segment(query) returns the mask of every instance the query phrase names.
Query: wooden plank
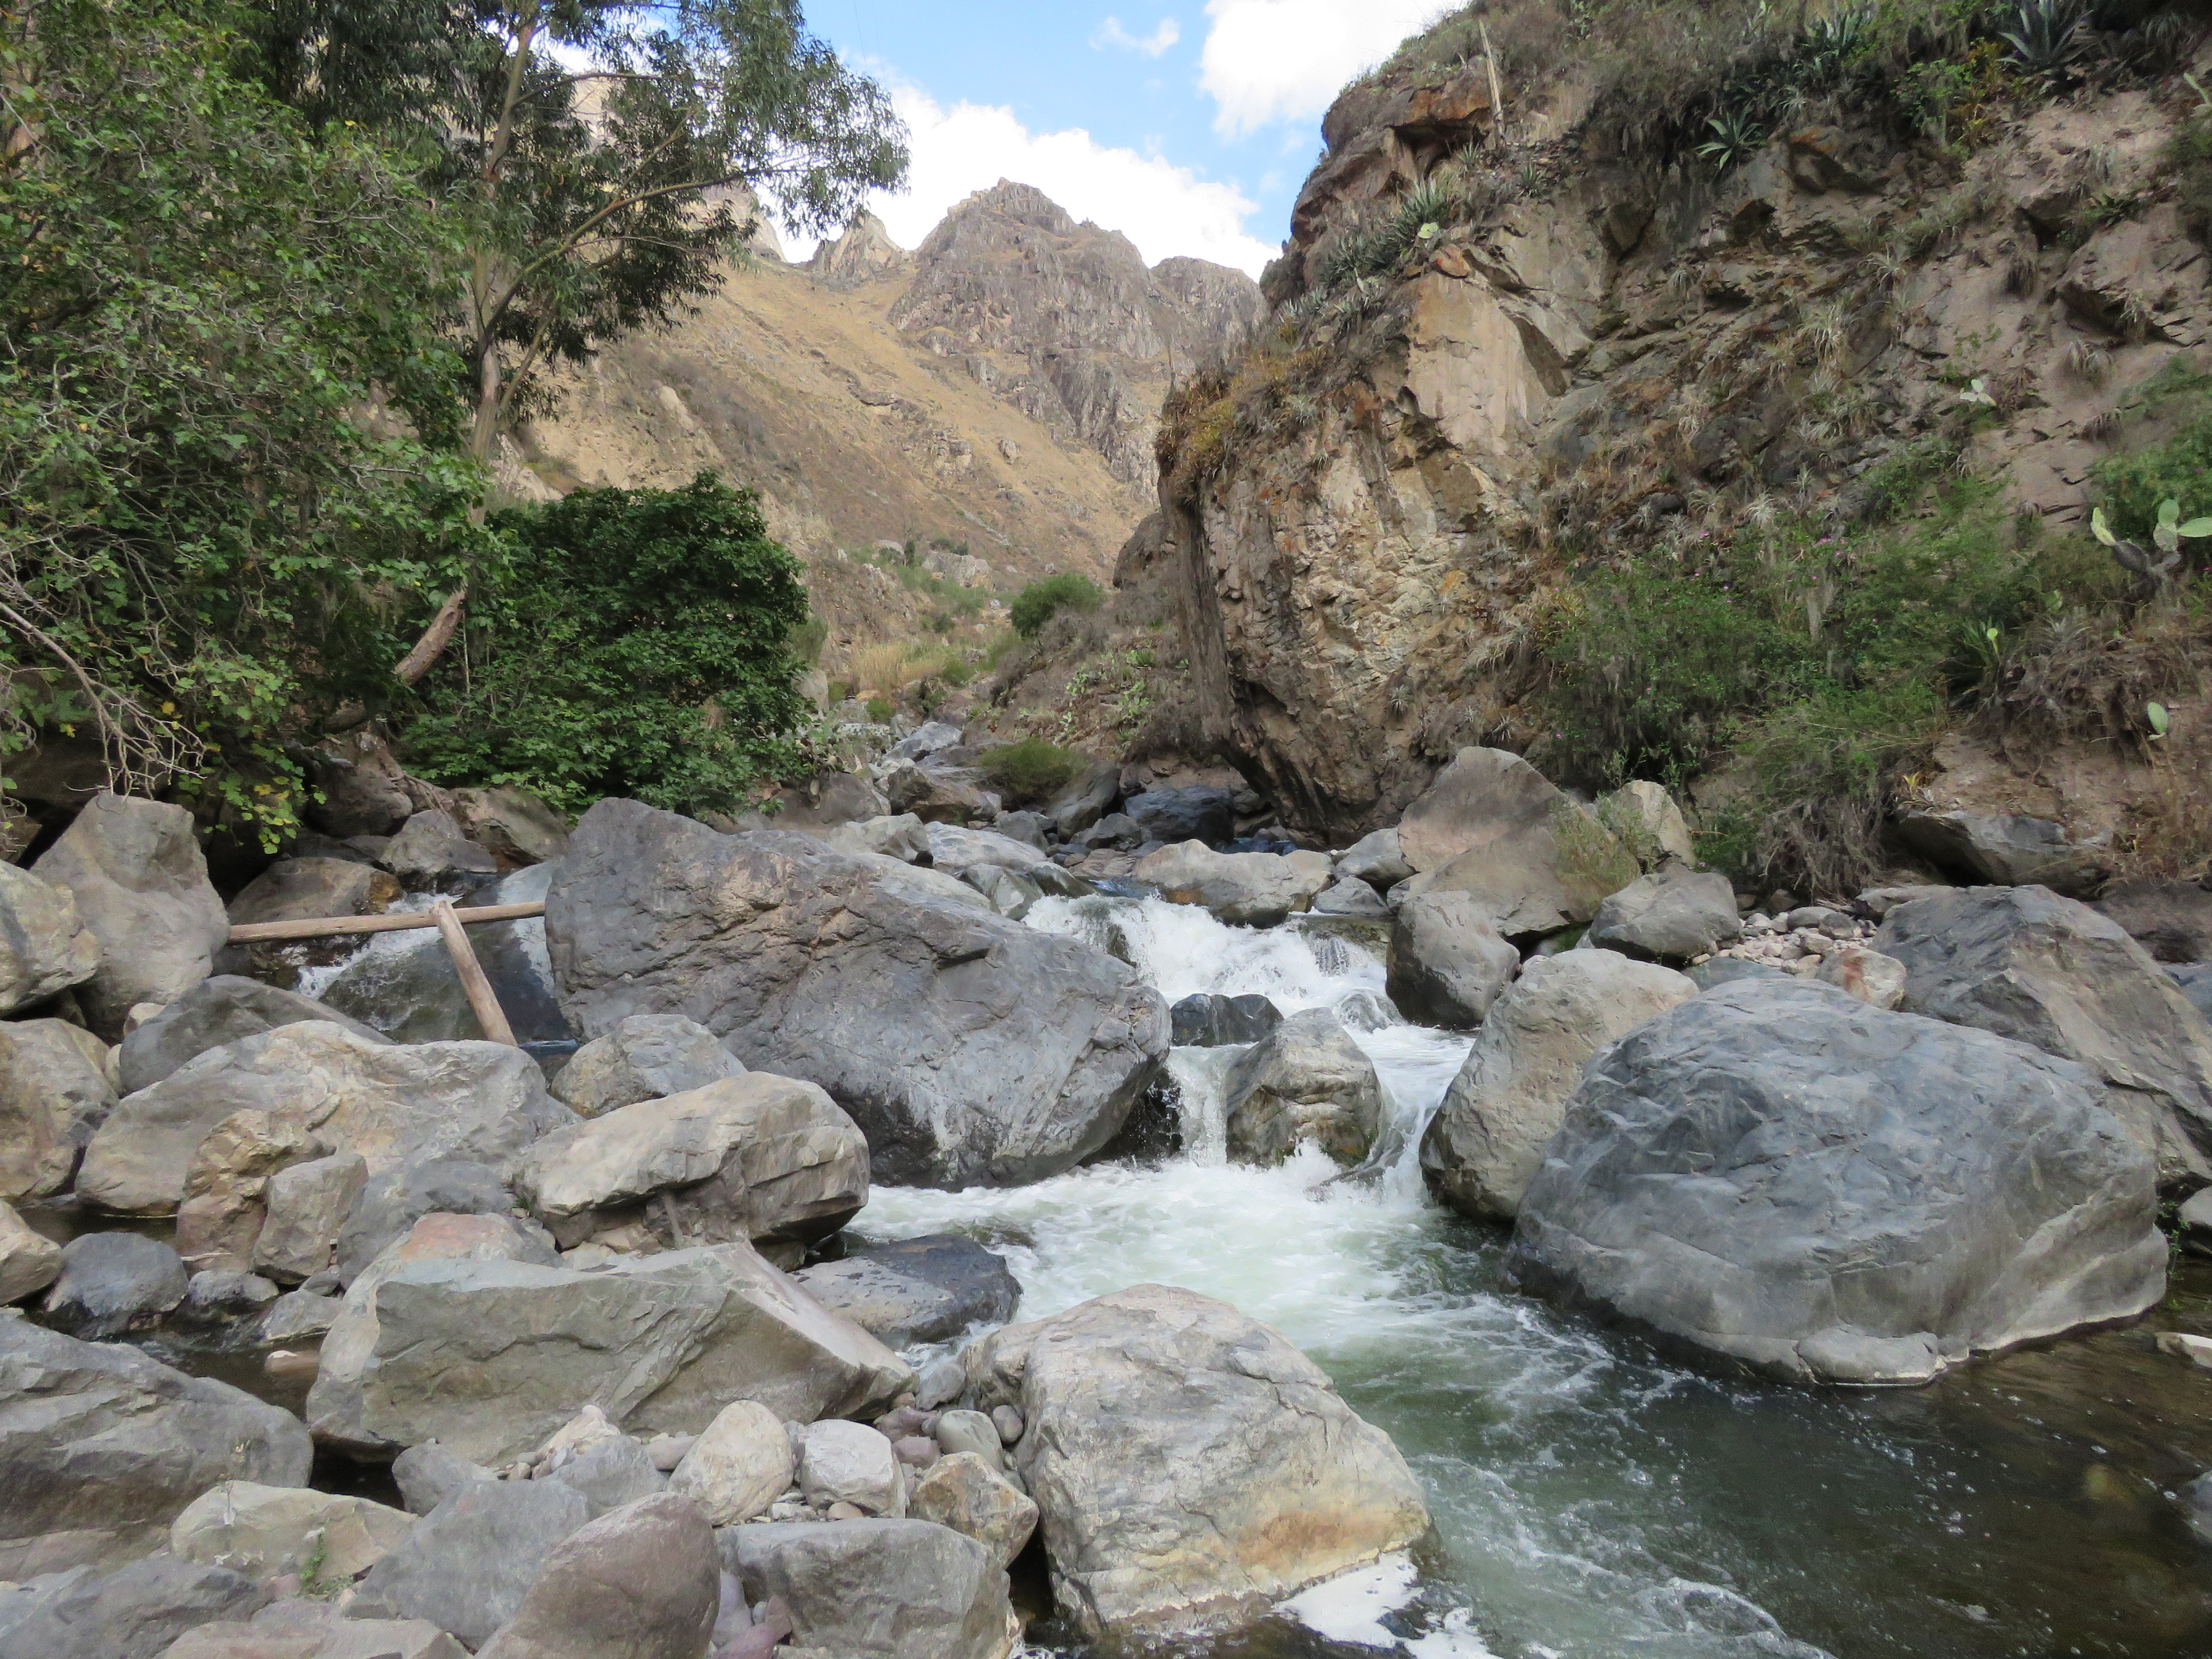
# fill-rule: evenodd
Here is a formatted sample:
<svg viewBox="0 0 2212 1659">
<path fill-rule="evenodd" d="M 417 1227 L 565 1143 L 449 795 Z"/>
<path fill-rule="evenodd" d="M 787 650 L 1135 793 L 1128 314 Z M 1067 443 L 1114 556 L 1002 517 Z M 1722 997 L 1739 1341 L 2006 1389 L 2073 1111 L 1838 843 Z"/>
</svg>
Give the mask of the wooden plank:
<svg viewBox="0 0 2212 1659">
<path fill-rule="evenodd" d="M 240 925 L 229 929 L 228 942 L 235 944 L 427 928 L 440 926 L 434 911 L 320 919 L 308 919 Z M 544 901 L 458 908 L 453 913 L 461 924 L 522 919 L 544 915 Z"/>
<path fill-rule="evenodd" d="M 520 1047 L 488 978 L 470 945 L 460 915 L 448 900 L 439 900 L 431 913 L 450 952 L 467 999 L 488 1041 Z"/>
</svg>

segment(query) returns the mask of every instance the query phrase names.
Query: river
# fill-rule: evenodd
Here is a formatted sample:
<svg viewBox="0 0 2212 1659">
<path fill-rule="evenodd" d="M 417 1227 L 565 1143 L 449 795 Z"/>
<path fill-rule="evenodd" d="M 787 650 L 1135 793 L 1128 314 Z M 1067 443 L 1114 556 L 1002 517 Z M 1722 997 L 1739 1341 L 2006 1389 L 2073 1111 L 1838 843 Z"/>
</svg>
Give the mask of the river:
<svg viewBox="0 0 2212 1659">
<path fill-rule="evenodd" d="M 1389 1121 L 1370 1167 L 1348 1176 L 1316 1153 L 1266 1170 L 1230 1164 L 1223 1153 L 1220 1079 L 1231 1050 L 1174 1050 L 1186 1152 L 1157 1167 L 1096 1166 L 1024 1188 L 953 1193 L 878 1188 L 854 1231 L 874 1238 L 960 1231 L 1004 1249 L 1025 1289 L 1018 1317 L 1036 1318 L 1132 1283 L 1172 1283 L 1215 1296 L 1273 1325 L 1326 1368 L 1356 1409 L 1392 1434 L 1428 1487 L 1437 1535 L 1413 1562 L 1393 1562 L 1307 1595 L 1257 1629 L 1194 1649 L 1222 1658 L 1401 1654 L 1439 1659 L 2044 1659 L 2069 1655 L 2194 1659 L 2212 1656 L 2212 1551 L 2189 1534 L 2169 1494 L 2212 1462 L 2212 1376 L 2154 1352 L 2156 1328 L 2212 1329 L 2212 1271 L 2183 1265 L 2167 1303 L 2143 1323 L 1973 1364 L 1923 1389 L 1814 1389 L 1717 1378 L 1658 1358 L 1642 1344 L 1515 1292 L 1503 1277 L 1504 1234 L 1455 1218 L 1425 1194 L 1415 1148 L 1469 1041 L 1398 1021 L 1383 998 L 1380 951 L 1357 930 L 1302 921 L 1267 931 L 1227 927 L 1198 908 L 1098 896 L 1040 904 L 1030 923 L 1113 949 L 1172 1000 L 1197 991 L 1266 994 L 1283 1010 L 1338 1006 L 1378 1068 Z"/>
</svg>

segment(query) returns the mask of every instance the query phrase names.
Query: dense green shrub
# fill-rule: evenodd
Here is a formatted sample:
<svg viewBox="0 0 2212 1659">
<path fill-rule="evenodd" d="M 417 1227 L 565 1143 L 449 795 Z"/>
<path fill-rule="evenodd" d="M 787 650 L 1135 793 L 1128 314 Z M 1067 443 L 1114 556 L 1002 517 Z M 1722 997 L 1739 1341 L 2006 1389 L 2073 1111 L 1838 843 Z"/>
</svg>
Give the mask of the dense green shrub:
<svg viewBox="0 0 2212 1659">
<path fill-rule="evenodd" d="M 1024 637 L 1034 637 L 1061 608 L 1087 612 L 1097 610 L 1104 597 L 1096 583 L 1075 573 L 1059 573 L 1028 584 L 1011 605 L 1010 619 L 1016 631 Z"/>
<path fill-rule="evenodd" d="M 1018 805 L 1049 800 L 1073 781 L 1084 764 L 1081 756 L 1054 745 L 1041 738 L 1030 737 L 1014 744 L 990 749 L 981 757 L 981 769 L 1009 804 Z"/>
<path fill-rule="evenodd" d="M 703 474 L 680 490 L 580 489 L 557 503 L 499 514 L 495 523 L 516 545 L 513 574 L 478 599 L 462 652 L 451 653 L 425 689 L 427 710 L 406 732 L 411 763 L 442 783 L 520 783 L 572 811 L 606 794 L 627 795 L 686 813 L 741 809 L 762 779 L 791 761 L 790 739 L 805 711 L 788 641 L 808 615 L 799 563 L 768 534 L 756 497 Z"/>
</svg>

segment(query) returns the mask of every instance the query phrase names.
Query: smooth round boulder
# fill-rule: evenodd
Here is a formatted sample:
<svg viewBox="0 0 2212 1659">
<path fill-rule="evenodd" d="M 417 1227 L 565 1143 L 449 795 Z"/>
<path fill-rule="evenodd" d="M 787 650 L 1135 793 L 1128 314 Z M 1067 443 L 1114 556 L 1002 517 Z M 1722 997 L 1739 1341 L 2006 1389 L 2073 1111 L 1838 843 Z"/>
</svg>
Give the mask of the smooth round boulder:
<svg viewBox="0 0 2212 1659">
<path fill-rule="evenodd" d="M 59 1274 L 49 1289 L 40 1311 L 52 1328 L 87 1340 L 104 1340 L 155 1325 L 185 1302 L 191 1279 L 176 1251 L 166 1243 L 134 1232 L 100 1232 L 81 1235 L 62 1249 Z"/>
<path fill-rule="evenodd" d="M 797 1467 L 793 1449 L 778 1414 L 757 1402 L 741 1400 L 724 1408 L 696 1438 L 676 1465 L 668 1482 L 671 1492 L 690 1499 L 714 1527 L 749 1522 L 763 1513 L 791 1486 Z"/>
<path fill-rule="evenodd" d="M 1233 1158 L 1262 1164 L 1279 1164 L 1303 1145 L 1312 1145 L 1341 1164 L 1355 1166 L 1366 1158 L 1379 1129 L 1382 1105 L 1379 1081 L 1371 1061 L 1334 1011 L 1317 1007 L 1294 1013 L 1236 1060 L 1224 1083 L 1229 1150 Z"/>
<path fill-rule="evenodd" d="M 864 1424 L 833 1419 L 816 1423 L 806 1430 L 798 1468 L 799 1480 L 805 1501 L 819 1508 L 838 1502 L 848 1503 L 873 1516 L 896 1516 L 902 1512 L 902 1481 L 890 1440 L 876 1429 Z"/>
</svg>

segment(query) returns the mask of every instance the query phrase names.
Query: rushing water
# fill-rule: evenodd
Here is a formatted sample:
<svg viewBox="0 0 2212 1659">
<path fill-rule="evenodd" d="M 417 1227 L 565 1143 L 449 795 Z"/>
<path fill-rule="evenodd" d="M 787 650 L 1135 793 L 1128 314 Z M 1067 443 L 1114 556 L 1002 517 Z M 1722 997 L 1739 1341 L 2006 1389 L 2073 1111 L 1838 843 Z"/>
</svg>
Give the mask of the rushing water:
<svg viewBox="0 0 2212 1659">
<path fill-rule="evenodd" d="M 1225 927 L 1199 909 L 1147 901 L 1091 899 L 1040 904 L 1032 925 L 1091 939 L 1128 960 L 1171 1000 L 1198 991 L 1267 994 L 1282 1009 L 1337 1006 L 1376 1064 L 1386 1097 L 1386 1131 L 1369 1169 L 1350 1176 L 1311 1153 L 1264 1171 L 1225 1162 L 1220 1079 L 1234 1051 L 1175 1050 L 1170 1066 L 1182 1092 L 1187 1153 L 1158 1167 L 1097 1166 L 1026 1188 L 951 1193 L 878 1188 L 859 1231 L 887 1237 L 963 1231 L 1003 1249 L 1025 1288 L 1020 1317 L 1037 1317 L 1131 1283 L 1171 1282 L 1217 1296 L 1277 1328 L 1327 1368 L 1355 1407 L 1391 1432 L 1426 1484 L 1438 1528 L 1434 1547 L 1301 1597 L 1282 1620 L 1214 1644 L 1216 1655 L 1496 1656 L 1496 1659 L 2037 1659 L 2072 1654 L 2164 1659 L 2212 1656 L 2212 1552 L 2190 1536 L 2169 1494 L 2212 1461 L 2212 1377 L 2153 1352 L 2152 1328 L 2212 1327 L 2212 1274 L 2190 1267 L 2152 1322 L 1971 1365 L 1925 1389 L 1815 1390 L 1718 1380 L 1658 1359 L 1638 1344 L 1514 1293 L 1502 1275 L 1503 1235 L 1449 1217 L 1423 1192 L 1413 1149 L 1468 1042 L 1399 1021 L 1383 998 L 1380 958 L 1354 929 Z"/>
</svg>

